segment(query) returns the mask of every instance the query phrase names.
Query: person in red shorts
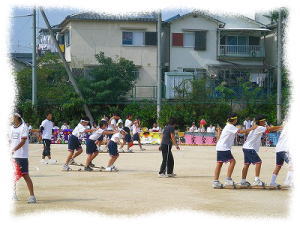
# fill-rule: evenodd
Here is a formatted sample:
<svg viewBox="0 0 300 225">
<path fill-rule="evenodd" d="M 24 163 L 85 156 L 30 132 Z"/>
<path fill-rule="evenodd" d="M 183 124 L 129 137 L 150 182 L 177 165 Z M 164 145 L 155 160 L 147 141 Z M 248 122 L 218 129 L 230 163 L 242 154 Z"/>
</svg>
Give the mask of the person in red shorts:
<svg viewBox="0 0 300 225">
<path fill-rule="evenodd" d="M 9 136 L 9 140 L 10 148 L 12 152 L 12 156 L 15 169 L 15 176 L 14 199 L 17 200 L 16 189 L 16 182 L 22 177 L 23 177 L 27 185 L 30 195 L 27 202 L 30 203 L 36 203 L 36 199 L 34 193 L 33 184 L 31 179 L 29 175 L 28 164 L 28 147 L 29 143 L 28 138 L 28 128 L 24 121 L 18 113 L 15 113 L 13 117 L 12 125 L 10 129 Z"/>
</svg>

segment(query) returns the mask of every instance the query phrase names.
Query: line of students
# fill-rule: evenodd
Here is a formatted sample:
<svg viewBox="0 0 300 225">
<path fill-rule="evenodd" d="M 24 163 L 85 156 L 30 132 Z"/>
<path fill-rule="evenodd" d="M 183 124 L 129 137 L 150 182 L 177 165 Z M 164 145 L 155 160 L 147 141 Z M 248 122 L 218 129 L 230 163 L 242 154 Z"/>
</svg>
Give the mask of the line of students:
<svg viewBox="0 0 300 225">
<path fill-rule="evenodd" d="M 86 151 L 87 157 L 84 169 L 86 171 L 92 171 L 94 166 L 92 162 L 99 153 L 97 146 L 101 146 L 104 142 L 104 136 L 108 140 L 106 144 L 110 158 L 106 168 L 107 171 L 115 171 L 118 169 L 113 165 L 117 159 L 119 155 L 119 151 L 123 151 L 122 147 L 126 144 L 127 142 L 127 149 L 129 153 L 133 151 L 129 148 L 133 145 L 133 141 L 138 141 L 139 146 L 141 150 L 146 150 L 142 148 L 139 136 L 140 128 L 140 120 L 137 120 L 134 122 L 131 121 L 132 117 L 131 115 L 128 116 L 124 128 L 119 127 L 117 122 L 120 118 L 119 114 L 115 114 L 107 121 L 102 119 L 98 128 L 88 129 L 90 128 L 86 126 L 89 122 L 87 118 L 81 120 L 80 123 L 76 126 L 68 140 L 68 149 L 69 153 L 65 162 L 62 169 L 67 171 L 71 169 L 68 165 L 76 164 L 74 160 L 76 157 L 82 153 L 82 149 L 80 141 L 80 136 L 85 133 L 93 132 L 86 140 Z M 130 133 L 132 129 L 133 133 L 133 137 L 132 139 Z M 120 144 L 121 147 L 118 151 L 118 144 Z"/>
<path fill-rule="evenodd" d="M 246 180 L 250 164 L 255 164 L 255 175 L 253 185 L 256 186 L 263 186 L 266 184 L 259 178 L 261 169 L 262 161 L 258 154 L 261 143 L 261 138 L 264 133 L 282 130 L 283 126 L 274 126 L 270 127 L 266 126 L 266 120 L 265 116 L 261 115 L 256 116 L 255 120 L 256 122 L 253 126 L 245 130 L 241 130 L 236 127 L 237 119 L 238 119 L 237 114 L 231 113 L 227 119 L 227 123 L 222 132 L 218 130 L 221 134 L 216 146 L 217 156 L 217 162 L 215 170 L 213 185 L 214 188 L 222 188 L 223 184 L 219 180 L 221 169 L 224 163 L 229 162 L 227 173 L 224 184 L 226 186 L 231 186 L 235 184 L 231 177 L 235 166 L 236 162 L 231 152 L 231 149 L 234 143 L 235 135 L 239 133 L 249 134 L 242 148 L 244 155 L 244 166 L 242 172 L 242 177 L 241 182 L 237 185 L 248 186 L 252 185 Z M 270 185 L 276 187 L 280 186 L 275 182 L 280 169 L 284 161 L 289 163 L 288 150 L 286 140 L 286 129 L 284 129 L 280 136 L 276 149 L 276 167 L 273 173 Z M 292 172 L 288 172 L 289 179 L 290 181 Z M 291 185 L 291 183 L 286 183 L 287 185 Z"/>
</svg>

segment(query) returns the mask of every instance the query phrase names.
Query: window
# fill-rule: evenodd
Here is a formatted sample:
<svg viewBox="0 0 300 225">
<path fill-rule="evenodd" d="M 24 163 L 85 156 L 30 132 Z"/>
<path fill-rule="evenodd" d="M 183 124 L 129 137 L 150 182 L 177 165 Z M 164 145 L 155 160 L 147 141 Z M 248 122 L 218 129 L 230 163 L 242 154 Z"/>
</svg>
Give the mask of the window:
<svg viewBox="0 0 300 225">
<path fill-rule="evenodd" d="M 65 36 L 64 40 L 65 38 L 65 44 L 66 46 L 70 46 L 71 42 L 70 41 L 70 32 L 71 31 L 67 30 L 64 35 Z"/>
<path fill-rule="evenodd" d="M 178 46 L 182 47 L 183 45 L 183 33 L 172 33 L 172 46 Z"/>
<path fill-rule="evenodd" d="M 249 45 L 260 45 L 260 37 L 250 36 L 249 37 Z"/>
<path fill-rule="evenodd" d="M 144 44 L 144 32 L 139 31 L 131 32 L 126 31 L 122 32 L 122 44 L 125 45 L 139 46 L 143 46 Z"/>
<path fill-rule="evenodd" d="M 193 32 L 185 32 L 183 36 L 183 47 L 194 47 L 195 45 L 195 33 Z"/>
</svg>

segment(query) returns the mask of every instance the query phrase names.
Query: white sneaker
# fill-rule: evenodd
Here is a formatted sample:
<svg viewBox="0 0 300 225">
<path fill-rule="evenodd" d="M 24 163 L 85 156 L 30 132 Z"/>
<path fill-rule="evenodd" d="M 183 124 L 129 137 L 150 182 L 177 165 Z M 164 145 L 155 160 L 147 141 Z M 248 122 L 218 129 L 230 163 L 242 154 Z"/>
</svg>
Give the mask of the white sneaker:
<svg viewBox="0 0 300 225">
<path fill-rule="evenodd" d="M 222 184 L 218 181 L 213 181 L 212 187 L 218 189 L 223 188 L 223 184 Z"/>
<path fill-rule="evenodd" d="M 118 148 L 118 152 L 125 152 L 121 147 L 119 150 Z"/>
<path fill-rule="evenodd" d="M 133 153 L 134 152 L 130 149 L 126 151 L 129 153 Z"/>
<path fill-rule="evenodd" d="M 51 160 L 48 160 L 48 164 L 53 165 L 57 164 L 57 160 L 53 159 L 49 159 Z"/>
<path fill-rule="evenodd" d="M 253 186 L 265 186 L 265 183 L 263 182 L 259 179 L 253 182 Z"/>
<path fill-rule="evenodd" d="M 242 181 L 238 184 L 241 186 L 245 187 L 249 187 L 252 185 L 247 181 Z"/>
<path fill-rule="evenodd" d="M 168 177 L 176 177 L 176 174 L 174 173 L 170 174 L 167 174 Z"/>
<path fill-rule="evenodd" d="M 39 162 L 42 164 L 48 164 L 47 160 L 43 159 Z"/>
<path fill-rule="evenodd" d="M 29 199 L 28 197 L 27 203 L 36 203 L 36 199 L 35 196 L 29 196 Z"/>
<path fill-rule="evenodd" d="M 273 187 L 280 188 L 278 187 L 282 186 L 276 183 L 270 183 L 270 186 Z"/>
<path fill-rule="evenodd" d="M 66 164 L 64 164 L 62 168 L 63 170 L 64 171 L 68 171 L 73 170 Z"/>
<path fill-rule="evenodd" d="M 113 168 L 111 167 L 106 167 L 105 171 L 112 172 L 113 170 Z"/>
<path fill-rule="evenodd" d="M 165 174 L 158 174 L 158 177 L 161 178 L 166 178 L 169 177 Z"/>
<path fill-rule="evenodd" d="M 232 179 L 228 180 L 230 179 L 225 179 L 224 185 L 227 186 L 234 186 L 235 183 L 234 182 Z"/>
<path fill-rule="evenodd" d="M 76 165 L 76 163 L 74 159 L 72 157 L 69 162 L 69 165 Z"/>
<path fill-rule="evenodd" d="M 103 152 L 103 150 L 100 145 L 97 149 L 98 152 Z"/>
<path fill-rule="evenodd" d="M 113 165 L 111 168 L 112 168 L 112 171 L 119 171 L 117 167 Z"/>
</svg>

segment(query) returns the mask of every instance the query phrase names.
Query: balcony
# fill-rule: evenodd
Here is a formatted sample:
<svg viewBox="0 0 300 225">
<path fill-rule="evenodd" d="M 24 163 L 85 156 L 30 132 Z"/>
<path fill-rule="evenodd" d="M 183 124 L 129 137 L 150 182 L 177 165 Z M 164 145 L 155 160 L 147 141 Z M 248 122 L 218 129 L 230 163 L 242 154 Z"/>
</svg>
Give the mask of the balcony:
<svg viewBox="0 0 300 225">
<path fill-rule="evenodd" d="M 258 58 L 265 57 L 265 52 L 263 47 L 259 45 L 219 45 L 219 57 L 230 57 L 249 58 Z"/>
</svg>

